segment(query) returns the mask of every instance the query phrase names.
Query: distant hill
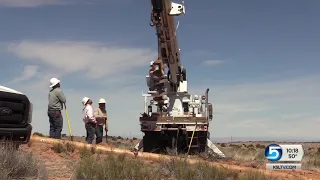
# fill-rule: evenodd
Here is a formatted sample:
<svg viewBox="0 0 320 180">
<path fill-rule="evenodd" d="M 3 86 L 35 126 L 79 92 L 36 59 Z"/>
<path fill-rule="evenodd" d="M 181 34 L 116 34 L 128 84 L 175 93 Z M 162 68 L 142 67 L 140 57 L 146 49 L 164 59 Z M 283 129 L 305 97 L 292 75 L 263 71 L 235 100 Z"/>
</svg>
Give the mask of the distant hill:
<svg viewBox="0 0 320 180">
<path fill-rule="evenodd" d="M 320 142 L 320 138 L 308 137 L 232 137 L 232 142 L 236 142 L 238 141 L 242 142 L 251 141 L 259 141 L 282 142 Z M 213 142 L 217 142 L 226 143 L 231 141 L 231 137 L 210 137 L 210 138 Z"/>
</svg>

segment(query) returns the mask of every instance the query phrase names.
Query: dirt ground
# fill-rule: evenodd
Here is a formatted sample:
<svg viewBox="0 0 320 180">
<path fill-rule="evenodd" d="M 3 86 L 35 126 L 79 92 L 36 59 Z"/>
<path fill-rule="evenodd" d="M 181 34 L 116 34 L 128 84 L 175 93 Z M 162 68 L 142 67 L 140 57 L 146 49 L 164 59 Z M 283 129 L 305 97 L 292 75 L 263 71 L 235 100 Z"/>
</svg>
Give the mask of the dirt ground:
<svg viewBox="0 0 320 180">
<path fill-rule="evenodd" d="M 56 153 L 51 149 L 52 145 L 39 142 L 32 142 L 32 144 L 27 145 L 23 145 L 19 148 L 25 151 L 32 152 L 39 160 L 43 161 L 46 167 L 48 174 L 50 180 L 62 180 L 71 179 L 74 174 L 74 168 L 80 158 L 80 154 L 78 150 L 68 155 L 62 153 L 60 154 Z M 228 167 L 235 170 L 240 172 L 244 172 L 252 170 L 259 170 L 264 172 L 265 174 L 270 175 L 279 179 L 298 180 L 302 179 L 313 180 L 320 180 L 320 173 L 315 171 L 304 170 L 292 171 L 269 171 L 265 170 L 265 164 L 261 164 L 260 166 L 253 166 L 249 163 L 243 163 L 237 162 L 233 160 L 216 160 L 210 163 L 216 166 Z M 110 144 L 103 143 L 102 146 L 107 146 L 116 147 L 110 143 Z M 136 142 L 129 141 L 131 145 Z M 82 142 L 81 138 L 76 140 Z M 150 163 L 156 163 L 155 161 Z"/>
</svg>

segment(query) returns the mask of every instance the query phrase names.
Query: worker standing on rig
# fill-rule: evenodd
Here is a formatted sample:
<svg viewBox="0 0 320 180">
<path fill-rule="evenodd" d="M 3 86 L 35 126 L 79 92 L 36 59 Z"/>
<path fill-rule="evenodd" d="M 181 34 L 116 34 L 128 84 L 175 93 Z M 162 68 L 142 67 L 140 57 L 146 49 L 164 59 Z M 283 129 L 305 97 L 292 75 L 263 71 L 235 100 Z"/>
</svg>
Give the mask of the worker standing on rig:
<svg viewBox="0 0 320 180">
<path fill-rule="evenodd" d="M 61 113 L 61 110 L 63 110 L 63 106 L 66 102 L 66 98 L 60 87 L 60 80 L 56 78 L 51 78 L 50 81 L 50 87 L 51 89 L 48 95 L 48 101 L 49 101 L 48 105 L 48 109 L 47 113 L 49 118 L 50 128 L 49 136 L 50 138 L 61 139 L 61 134 L 63 127 L 63 117 Z"/>
<path fill-rule="evenodd" d="M 106 143 L 107 141 L 108 125 L 107 120 L 106 107 L 106 103 L 105 99 L 101 98 L 98 103 L 99 105 L 99 107 L 95 109 L 95 110 L 94 114 L 97 122 L 96 131 L 95 129 L 96 137 L 96 144 L 98 144 L 102 142 L 103 136 L 103 127 L 105 124 L 106 138 Z"/>
<path fill-rule="evenodd" d="M 153 65 L 154 63 L 154 61 L 151 61 L 150 64 L 149 74 L 150 80 L 150 85 L 149 90 L 152 91 L 154 90 L 154 85 L 157 80 L 157 77 L 153 77 L 155 76 L 153 74 L 156 69 L 157 68 Z"/>
<path fill-rule="evenodd" d="M 92 104 L 93 103 L 91 99 L 87 97 L 84 97 L 82 100 L 83 105 L 85 106 L 83 110 L 84 115 L 83 120 L 85 124 L 86 132 L 86 141 L 88 144 L 92 144 L 95 135 L 95 131 L 96 129 L 97 123 L 95 118 L 93 109 Z"/>
<path fill-rule="evenodd" d="M 165 79 L 165 75 L 164 70 L 163 71 L 164 66 L 162 62 L 160 57 L 155 61 L 150 62 L 151 69 L 149 71 L 149 75 L 151 82 L 151 88 L 148 89 L 154 91 L 158 91 L 160 92 L 163 88 L 163 83 L 161 83 L 161 80 Z"/>
</svg>

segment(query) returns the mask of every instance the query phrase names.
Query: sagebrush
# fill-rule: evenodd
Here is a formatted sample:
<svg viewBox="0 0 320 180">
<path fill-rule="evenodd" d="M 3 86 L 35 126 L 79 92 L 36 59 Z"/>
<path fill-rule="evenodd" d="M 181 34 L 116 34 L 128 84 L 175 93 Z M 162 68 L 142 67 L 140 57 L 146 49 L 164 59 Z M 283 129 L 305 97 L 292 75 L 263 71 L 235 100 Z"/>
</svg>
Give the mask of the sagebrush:
<svg viewBox="0 0 320 180">
<path fill-rule="evenodd" d="M 42 162 L 37 161 L 37 159 L 31 154 L 33 153 L 22 152 L 24 151 L 17 150 L 15 146 L 11 144 L 7 144 L 3 145 L 3 143 L 0 147 L 0 179 L 6 180 L 17 179 L 39 179 L 43 180 L 47 179 L 47 172 Z"/>
<path fill-rule="evenodd" d="M 168 161 L 160 160 L 156 163 L 134 159 L 125 155 L 116 155 L 110 152 L 105 158 L 99 155 L 95 156 L 84 156 L 79 162 L 76 168 L 76 179 L 87 180 L 121 180 L 125 179 L 136 180 L 152 180 L 165 179 L 188 180 L 202 179 L 203 180 L 222 180 L 226 179 L 231 180 L 265 180 L 270 178 L 258 171 L 251 172 L 244 174 L 239 174 L 239 172 L 230 169 L 212 166 L 207 163 L 198 163 L 194 165 L 190 165 L 186 160 L 174 158 Z"/>
</svg>

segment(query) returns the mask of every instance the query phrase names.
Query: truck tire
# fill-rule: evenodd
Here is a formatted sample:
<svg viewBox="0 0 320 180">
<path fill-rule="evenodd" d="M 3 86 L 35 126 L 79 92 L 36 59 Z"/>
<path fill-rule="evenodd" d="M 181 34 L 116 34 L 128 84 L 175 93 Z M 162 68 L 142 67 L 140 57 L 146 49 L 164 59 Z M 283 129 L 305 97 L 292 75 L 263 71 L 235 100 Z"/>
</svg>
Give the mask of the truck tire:
<svg viewBox="0 0 320 180">
<path fill-rule="evenodd" d="M 143 138 L 143 150 L 144 152 L 148 152 L 155 153 L 160 151 L 160 145 L 156 143 L 158 143 L 160 139 L 160 134 L 159 132 L 155 132 L 151 131 L 152 132 L 145 132 L 145 134 Z"/>
</svg>

